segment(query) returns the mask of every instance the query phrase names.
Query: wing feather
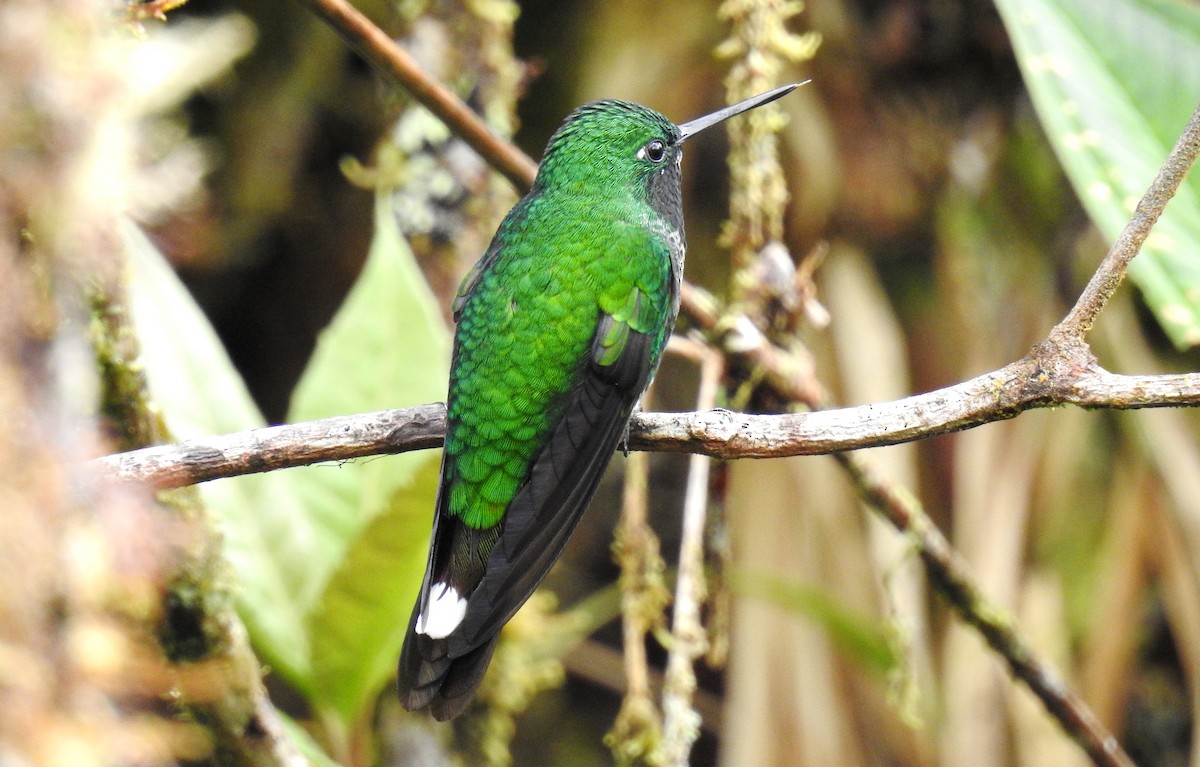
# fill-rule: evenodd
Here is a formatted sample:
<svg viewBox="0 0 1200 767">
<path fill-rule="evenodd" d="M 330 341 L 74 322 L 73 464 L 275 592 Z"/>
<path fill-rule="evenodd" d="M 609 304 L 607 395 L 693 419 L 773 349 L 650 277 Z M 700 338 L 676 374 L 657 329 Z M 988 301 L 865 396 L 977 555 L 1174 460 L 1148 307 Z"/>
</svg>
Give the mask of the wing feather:
<svg viewBox="0 0 1200 767">
<path fill-rule="evenodd" d="M 598 365 L 596 352 L 611 316 L 605 314 L 598 324 L 592 355 L 585 361 L 576 386 L 571 390 L 561 417 L 532 468 L 528 481 L 522 486 L 506 512 L 503 531 L 491 552 L 484 577 L 469 598 L 466 619 L 448 639 L 450 656 L 465 654 L 487 642 L 516 612 L 548 572 L 577 525 L 619 443 L 633 409 L 651 373 L 651 353 L 655 340 L 650 334 L 629 330 L 619 357 L 608 366 Z"/>
<path fill-rule="evenodd" d="M 438 720 L 456 716 L 467 707 L 483 677 L 501 629 L 550 570 L 587 507 L 623 435 L 634 406 L 655 371 L 677 310 L 678 265 L 663 241 L 651 238 L 653 269 L 658 274 L 630 279 L 626 294 L 602 297 L 589 349 L 569 376 L 574 383 L 544 411 L 553 425 L 500 522 L 490 528 L 474 529 L 448 510 L 456 461 L 467 461 L 471 455 L 452 456 L 448 450 L 443 453 L 442 482 L 439 489 L 429 561 L 398 666 L 399 696 L 407 709 L 429 706 Z M 468 596 L 464 618 L 447 637 L 435 638 L 415 632 L 417 617 L 428 608 L 432 585 L 458 573 L 457 592 Z M 465 279 L 454 308 L 457 319 L 499 253 L 490 249 L 478 268 Z M 467 567 L 450 563 L 464 540 L 477 547 L 481 559 Z M 630 258 L 646 259 L 645 250 Z"/>
</svg>

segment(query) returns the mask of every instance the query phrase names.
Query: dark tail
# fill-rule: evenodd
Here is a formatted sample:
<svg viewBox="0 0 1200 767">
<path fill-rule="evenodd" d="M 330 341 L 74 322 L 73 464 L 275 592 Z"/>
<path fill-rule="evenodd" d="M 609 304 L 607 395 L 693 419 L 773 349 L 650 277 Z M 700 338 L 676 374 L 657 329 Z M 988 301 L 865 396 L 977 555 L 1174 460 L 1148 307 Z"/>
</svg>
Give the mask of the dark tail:
<svg viewBox="0 0 1200 767">
<path fill-rule="evenodd" d="M 434 639 L 415 632 L 415 623 L 419 610 L 419 605 L 414 609 L 398 664 L 397 684 L 401 703 L 408 710 L 429 707 L 434 718 L 443 721 L 459 716 L 470 705 L 486 671 L 499 635 L 493 636 L 481 645 L 458 657 L 450 657 L 447 651 L 448 639 Z"/>
</svg>

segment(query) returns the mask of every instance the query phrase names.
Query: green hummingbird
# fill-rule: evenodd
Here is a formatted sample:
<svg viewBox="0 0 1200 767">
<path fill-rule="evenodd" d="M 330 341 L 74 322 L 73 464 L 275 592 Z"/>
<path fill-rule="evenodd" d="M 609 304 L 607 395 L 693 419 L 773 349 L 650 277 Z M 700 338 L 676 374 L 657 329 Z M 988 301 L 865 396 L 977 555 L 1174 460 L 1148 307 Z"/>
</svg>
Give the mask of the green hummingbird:
<svg viewBox="0 0 1200 767">
<path fill-rule="evenodd" d="M 398 663 L 398 688 L 402 704 L 410 710 L 428 706 L 439 721 L 464 712 L 483 678 L 501 629 L 546 575 L 579 521 L 623 435 L 636 404 L 658 366 L 678 312 L 685 251 L 680 168 L 683 141 L 725 119 L 780 98 L 798 85 L 775 89 L 678 126 L 654 110 L 621 100 L 598 101 L 577 108 L 550 138 L 532 188 L 507 214 L 482 258 L 465 277 L 452 306 L 456 327 L 447 401 L 447 428 L 428 564 Z"/>
</svg>

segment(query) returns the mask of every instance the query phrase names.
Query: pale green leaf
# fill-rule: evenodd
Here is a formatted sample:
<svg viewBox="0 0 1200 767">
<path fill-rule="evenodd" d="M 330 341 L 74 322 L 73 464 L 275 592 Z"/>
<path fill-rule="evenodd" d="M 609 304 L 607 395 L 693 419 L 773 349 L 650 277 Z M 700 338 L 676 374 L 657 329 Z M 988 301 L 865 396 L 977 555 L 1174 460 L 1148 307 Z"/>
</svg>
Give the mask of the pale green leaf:
<svg viewBox="0 0 1200 767">
<path fill-rule="evenodd" d="M 1200 97 L 1200 7 L 1174 0 L 996 0 L 1039 116 L 1075 189 L 1096 225 L 1110 241 L 1115 239 L 1177 139 Z M 1180 348 L 1200 344 L 1200 178 L 1194 172 L 1184 183 L 1129 271 L 1165 331 Z"/>
<path fill-rule="evenodd" d="M 386 194 L 380 194 L 376 203 L 375 236 L 364 269 L 333 321 L 321 334 L 312 357 L 293 394 L 288 420 L 299 421 L 428 403 L 445 399 L 449 360 L 450 337 L 429 288 L 397 226 Z M 293 470 L 289 479 L 294 483 L 318 541 L 307 562 L 309 578 L 299 596 L 307 608 L 316 603 L 325 583 L 353 540 L 398 490 L 406 486 L 427 455 L 406 454 Z"/>
<path fill-rule="evenodd" d="M 182 439 L 234 432 L 264 426 L 263 418 L 210 323 L 158 251 L 137 227 L 128 222 L 123 228 L 130 267 L 129 302 L 152 395 L 174 437 Z M 303 617 L 292 595 L 305 558 L 303 520 L 295 519 L 296 502 L 281 474 L 259 474 L 206 483 L 199 487 L 206 507 L 214 514 L 223 534 L 223 552 L 235 572 L 238 610 L 263 658 L 296 685 L 305 688 L 309 677 L 307 636 L 303 630 Z"/>
<path fill-rule="evenodd" d="M 430 454 L 411 454 L 305 468 L 212 483 L 205 487 L 226 533 L 228 555 L 239 577 L 239 607 L 260 653 L 318 706 L 334 706 L 349 723 L 391 670 L 423 568 L 435 491 L 437 458 Z M 293 396 L 289 420 L 298 421 L 426 403 L 444 399 L 450 340 L 437 306 L 392 216 L 387 196 L 381 194 L 376 208 L 376 233 L 364 270 L 329 327 L 323 333 Z M 181 437 L 235 431 L 262 425 L 262 419 L 207 322 L 165 264 L 139 233 L 138 249 L 151 251 L 153 264 L 142 269 L 154 281 L 141 288 L 143 324 L 161 381 L 152 384 L 164 392 L 163 410 L 190 416 L 195 424 L 180 421 Z M 378 592 L 365 611 L 353 600 Z"/>
<path fill-rule="evenodd" d="M 313 673 L 321 692 L 333 697 L 319 703 L 333 705 L 349 721 L 391 668 L 423 569 L 435 492 L 437 456 L 425 452 L 293 470 L 288 477 L 301 501 L 301 513 L 316 540 L 306 559 L 307 579 L 296 596 L 310 618 L 306 624 L 314 650 Z M 445 399 L 451 338 L 431 293 L 397 225 L 386 193 L 377 198 L 375 236 L 363 272 L 329 327 L 324 331 L 293 396 L 289 419 L 295 421 L 421 404 Z M 366 611 L 353 601 L 378 590 Z"/>
<path fill-rule="evenodd" d="M 375 517 L 354 541 L 334 573 L 310 618 L 316 679 L 321 698 L 349 722 L 393 674 L 426 561 L 440 463 L 436 456 L 428 455 L 410 483 L 395 494 L 383 513 Z"/>
<path fill-rule="evenodd" d="M 825 592 L 786 580 L 777 575 L 763 571 L 739 569 L 730 573 L 730 584 L 735 594 L 756 598 L 773 604 L 789 612 L 805 616 L 822 626 L 840 650 L 859 660 L 865 668 L 886 672 L 895 668 L 899 662 L 896 653 L 885 632 L 873 619 L 855 613 Z"/>
<path fill-rule="evenodd" d="M 339 763 L 325 752 L 309 732 L 293 719 L 283 712 L 279 712 L 278 714 L 284 730 L 302 756 L 314 767 L 341 767 Z"/>
<path fill-rule="evenodd" d="M 122 229 L 129 258 L 129 303 L 152 391 L 171 432 L 180 440 L 265 426 L 264 419 L 207 318 L 155 246 L 135 224 L 126 221 Z"/>
</svg>

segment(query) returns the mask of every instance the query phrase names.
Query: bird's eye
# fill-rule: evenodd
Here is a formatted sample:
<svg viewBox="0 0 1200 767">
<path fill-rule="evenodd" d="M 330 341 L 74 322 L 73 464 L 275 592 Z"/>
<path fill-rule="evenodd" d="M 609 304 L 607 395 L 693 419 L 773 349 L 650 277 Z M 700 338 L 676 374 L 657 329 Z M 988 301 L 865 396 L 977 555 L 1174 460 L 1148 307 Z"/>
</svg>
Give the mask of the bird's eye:
<svg viewBox="0 0 1200 767">
<path fill-rule="evenodd" d="M 640 159 L 646 159 L 654 163 L 658 163 L 662 162 L 666 155 L 666 145 L 661 139 L 652 139 L 637 152 Z"/>
</svg>

